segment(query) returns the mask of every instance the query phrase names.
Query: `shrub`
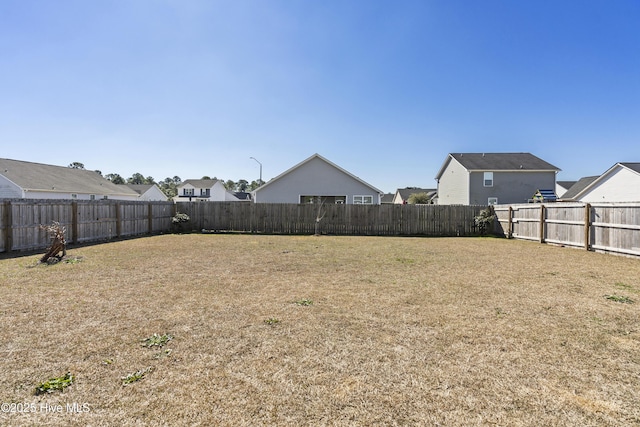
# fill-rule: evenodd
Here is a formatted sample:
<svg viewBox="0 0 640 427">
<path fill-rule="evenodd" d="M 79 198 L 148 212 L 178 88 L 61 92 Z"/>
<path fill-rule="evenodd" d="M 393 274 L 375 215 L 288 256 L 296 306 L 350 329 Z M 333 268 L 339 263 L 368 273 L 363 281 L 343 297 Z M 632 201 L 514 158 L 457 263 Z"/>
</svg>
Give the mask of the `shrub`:
<svg viewBox="0 0 640 427">
<path fill-rule="evenodd" d="M 474 217 L 474 222 L 475 226 L 477 226 L 479 230 L 481 235 L 485 235 L 489 231 L 493 231 L 493 226 L 496 216 L 491 205 L 487 208 L 482 210 L 478 215 Z"/>
</svg>

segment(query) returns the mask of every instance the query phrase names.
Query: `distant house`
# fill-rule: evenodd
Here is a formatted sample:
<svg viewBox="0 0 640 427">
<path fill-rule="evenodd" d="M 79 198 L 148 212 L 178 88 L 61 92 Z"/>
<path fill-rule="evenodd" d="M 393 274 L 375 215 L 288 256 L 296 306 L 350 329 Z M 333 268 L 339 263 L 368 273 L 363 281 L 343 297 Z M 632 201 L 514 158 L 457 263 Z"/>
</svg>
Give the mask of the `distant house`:
<svg viewBox="0 0 640 427">
<path fill-rule="evenodd" d="M 168 199 L 166 195 L 162 191 L 156 184 L 121 184 L 125 185 L 134 191 L 139 194 L 139 200 L 150 201 L 167 201 Z"/>
<path fill-rule="evenodd" d="M 319 198 L 325 203 L 350 204 L 380 204 L 382 191 L 326 159 L 318 154 L 315 154 L 277 176 L 252 192 L 254 203 L 313 203 Z"/>
<path fill-rule="evenodd" d="M 583 178 L 566 192 L 562 199 L 569 200 L 589 203 L 600 202 L 640 202 L 640 163 L 617 163 L 600 176 Z"/>
<path fill-rule="evenodd" d="M 555 190 L 557 173 L 560 169 L 541 159 L 529 153 L 451 153 L 447 157 L 436 177 L 438 183 L 437 196 L 438 204 L 485 205 L 515 203 L 526 203 L 539 190 Z"/>
<path fill-rule="evenodd" d="M 386 193 L 381 195 L 381 204 L 393 204 L 394 202 L 395 193 Z"/>
<path fill-rule="evenodd" d="M 559 199 L 562 201 L 575 201 L 575 197 L 576 197 L 587 187 L 594 181 L 599 177 L 597 176 L 591 176 L 587 177 L 584 177 L 574 183 Z"/>
<path fill-rule="evenodd" d="M 437 191 L 436 189 L 427 189 L 415 187 L 405 187 L 407 188 L 397 189 L 394 195 L 393 202 L 395 204 L 405 204 L 409 202 L 409 199 L 412 194 L 426 193 L 429 198 L 429 203 L 433 203 L 434 198 L 436 197 Z"/>
<path fill-rule="evenodd" d="M 234 194 L 226 189 L 222 181 L 215 179 L 187 179 L 177 186 L 177 194 L 174 198 L 174 202 L 209 201 L 241 201 Z"/>
<path fill-rule="evenodd" d="M 140 200 L 138 193 L 126 186 L 117 185 L 104 178 L 98 173 L 94 171 L 37 163 L 7 159 L 0 159 L 0 198 L 45 199 L 66 199 L 89 200 L 111 199 L 120 200 Z"/>
<path fill-rule="evenodd" d="M 566 192 L 575 184 L 578 182 L 576 181 L 556 181 L 555 193 L 559 199 L 563 197 Z"/>
</svg>

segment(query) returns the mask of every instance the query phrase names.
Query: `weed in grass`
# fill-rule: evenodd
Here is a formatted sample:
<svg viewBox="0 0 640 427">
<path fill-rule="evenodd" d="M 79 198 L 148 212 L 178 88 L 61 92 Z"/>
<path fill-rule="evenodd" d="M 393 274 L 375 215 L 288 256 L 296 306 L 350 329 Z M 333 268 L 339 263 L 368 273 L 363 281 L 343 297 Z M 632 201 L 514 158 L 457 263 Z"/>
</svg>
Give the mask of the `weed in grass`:
<svg viewBox="0 0 640 427">
<path fill-rule="evenodd" d="M 276 318 L 270 318 L 265 320 L 264 319 L 264 323 L 268 324 L 269 325 L 274 325 L 280 323 L 280 320 Z"/>
<path fill-rule="evenodd" d="M 402 264 L 414 264 L 416 260 L 408 258 L 404 258 L 398 257 L 400 258 L 396 258 L 396 261 L 401 263 Z"/>
<path fill-rule="evenodd" d="M 74 380 L 74 376 L 68 371 L 66 374 L 60 377 L 50 379 L 40 384 L 36 387 L 35 394 L 38 395 L 46 393 L 51 393 L 58 390 L 62 390 L 72 384 Z"/>
<path fill-rule="evenodd" d="M 620 282 L 618 282 L 614 284 L 617 288 L 626 290 L 632 292 L 637 292 L 639 291 L 635 290 L 633 286 Z"/>
<path fill-rule="evenodd" d="M 155 332 L 152 336 L 142 340 L 142 347 L 161 347 L 173 339 L 173 336 L 169 334 L 160 335 Z"/>
<path fill-rule="evenodd" d="M 154 359 L 160 359 L 164 357 L 167 357 L 171 355 L 172 351 L 171 349 L 166 349 L 163 351 L 159 352 L 154 355 Z"/>
<path fill-rule="evenodd" d="M 616 295 L 603 295 L 606 299 L 620 303 L 625 303 L 630 304 L 634 303 L 634 301 L 628 297 L 624 296 Z"/>
<path fill-rule="evenodd" d="M 495 310 L 496 315 L 499 317 L 501 317 L 507 314 L 507 312 L 501 308 L 500 307 L 496 307 Z"/>
<path fill-rule="evenodd" d="M 104 360 L 103 360 L 102 364 L 105 365 L 110 365 L 114 363 L 113 359 L 106 359 Z"/>
<path fill-rule="evenodd" d="M 295 300 L 295 304 L 303 306 L 309 306 L 313 304 L 313 301 L 310 299 L 307 298 L 296 301 Z"/>
<path fill-rule="evenodd" d="M 152 367 L 148 367 L 148 368 L 140 370 L 137 371 L 121 378 L 122 382 L 123 385 L 127 385 L 138 381 L 142 379 L 147 373 L 152 371 Z"/>
</svg>

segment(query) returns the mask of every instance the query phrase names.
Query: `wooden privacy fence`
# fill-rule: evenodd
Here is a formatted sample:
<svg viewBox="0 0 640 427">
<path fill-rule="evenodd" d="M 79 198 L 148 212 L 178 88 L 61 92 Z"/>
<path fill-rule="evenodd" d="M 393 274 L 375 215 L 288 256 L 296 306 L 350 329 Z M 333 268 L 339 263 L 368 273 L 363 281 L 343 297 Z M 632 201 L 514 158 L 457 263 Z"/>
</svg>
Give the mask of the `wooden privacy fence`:
<svg viewBox="0 0 640 427">
<path fill-rule="evenodd" d="M 498 220 L 498 232 L 510 238 L 524 239 L 583 248 L 589 250 L 608 252 L 640 256 L 640 203 L 559 203 L 544 204 L 499 205 L 494 207 Z"/>
<path fill-rule="evenodd" d="M 143 202 L 121 201 L 21 200 L 15 199 L 0 201 L 0 252 L 40 249 L 48 246 L 50 242 L 46 232 L 38 227 L 56 221 L 66 228 L 68 243 L 77 243 L 103 241 L 113 238 L 171 231 L 171 217 L 178 212 L 188 214 L 191 220 L 182 226 L 184 231 L 244 232 L 274 234 L 315 234 L 316 218 L 321 217 L 318 230 L 324 234 L 350 235 L 409 236 L 475 236 L 480 232 L 474 224 L 474 219 L 485 206 L 392 205 L 280 204 L 260 204 L 240 202 L 198 202 L 174 204 L 170 202 Z"/>
<path fill-rule="evenodd" d="M 79 243 L 108 240 L 108 239 L 169 231 L 171 224 L 171 218 L 174 214 L 174 204 L 170 202 L 146 202 L 105 200 L 95 201 L 4 199 L 0 205 L 0 252 L 7 252 L 15 250 L 29 250 L 47 247 L 51 243 L 46 231 L 40 229 L 40 225 L 49 225 L 55 220 L 67 229 L 66 235 L 68 243 Z"/>
<path fill-rule="evenodd" d="M 348 235 L 409 236 L 475 236 L 480 232 L 474 224 L 474 219 L 485 206 L 404 205 L 395 204 L 383 205 L 311 204 L 265 204 L 259 203 L 217 202 L 199 203 L 179 203 L 177 210 L 190 216 L 190 228 L 196 230 L 252 232 L 279 234 L 315 234 L 316 218 L 320 217 L 319 230 L 324 234 Z"/>
</svg>

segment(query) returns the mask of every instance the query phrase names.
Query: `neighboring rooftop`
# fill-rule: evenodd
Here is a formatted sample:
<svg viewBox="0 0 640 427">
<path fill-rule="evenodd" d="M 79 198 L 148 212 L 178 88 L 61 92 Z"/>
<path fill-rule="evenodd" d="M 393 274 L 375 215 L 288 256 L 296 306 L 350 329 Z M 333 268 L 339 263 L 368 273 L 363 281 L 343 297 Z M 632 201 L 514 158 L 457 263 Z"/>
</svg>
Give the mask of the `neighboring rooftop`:
<svg viewBox="0 0 640 427">
<path fill-rule="evenodd" d="M 95 171 L 16 160 L 0 158 L 0 174 L 24 190 L 31 191 L 90 194 L 113 196 L 119 195 L 138 196 L 135 191 L 127 187 L 114 184 Z"/>
<path fill-rule="evenodd" d="M 584 177 L 579 180 L 564 193 L 561 198 L 563 200 L 570 200 L 574 198 L 588 186 L 594 181 L 600 177 L 598 176 L 591 176 L 587 177 Z"/>
<path fill-rule="evenodd" d="M 469 171 L 513 171 L 517 170 L 540 171 L 560 171 L 559 168 L 529 153 L 450 153 L 444 163 L 437 176 L 440 177 L 450 160 L 454 159 Z"/>
</svg>

